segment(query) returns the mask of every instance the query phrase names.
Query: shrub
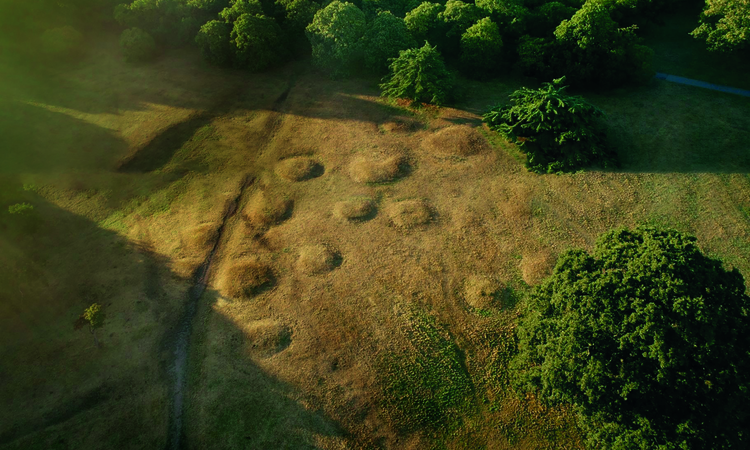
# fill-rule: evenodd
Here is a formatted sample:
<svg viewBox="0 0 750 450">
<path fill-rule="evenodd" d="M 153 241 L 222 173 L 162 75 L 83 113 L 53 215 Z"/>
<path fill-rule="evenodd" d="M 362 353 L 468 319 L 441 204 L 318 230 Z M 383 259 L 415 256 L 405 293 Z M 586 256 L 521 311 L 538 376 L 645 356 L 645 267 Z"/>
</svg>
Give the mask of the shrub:
<svg viewBox="0 0 750 450">
<path fill-rule="evenodd" d="M 9 206 L 8 210 L 10 214 L 18 214 L 18 215 L 30 213 L 34 209 L 33 205 L 26 203 L 18 203 Z"/>
<path fill-rule="evenodd" d="M 244 67 L 254 71 L 260 71 L 280 61 L 285 55 L 282 32 L 279 26 L 273 19 L 263 16 L 244 14 L 235 21 L 231 36 L 231 43 L 235 49 L 235 64 L 239 67 Z"/>
<path fill-rule="evenodd" d="M 426 44 L 420 49 L 411 49 L 400 52 L 400 56 L 392 61 L 390 68 L 390 74 L 380 86 L 383 91 L 383 95 L 396 98 L 406 98 L 416 102 L 432 103 L 438 105 L 445 103 L 449 97 L 452 89 L 452 78 L 446 67 L 440 54 L 435 47 Z"/>
<path fill-rule="evenodd" d="M 390 11 L 383 11 L 370 23 L 363 37 L 362 43 L 365 67 L 376 72 L 385 72 L 388 68 L 388 61 L 398 56 L 400 51 L 416 46 L 415 43 L 404 23 L 404 20 L 395 16 Z"/>
<path fill-rule="evenodd" d="M 496 72 L 500 69 L 503 49 L 503 44 L 498 25 L 489 18 L 485 18 L 480 20 L 466 31 L 461 38 L 461 58 L 462 66 L 473 75 L 481 75 Z"/>
<path fill-rule="evenodd" d="M 133 62 L 136 61 L 146 61 L 152 59 L 156 51 L 156 43 L 150 34 L 139 28 L 131 28 L 123 31 L 120 38 L 120 47 L 127 61 Z"/>
<path fill-rule="evenodd" d="M 201 27 L 195 39 L 196 44 L 198 45 L 205 59 L 213 64 L 220 65 L 228 65 L 232 60 L 232 49 L 230 43 L 230 38 L 232 26 L 224 21 L 212 20 Z"/>
<path fill-rule="evenodd" d="M 737 50 L 750 47 L 750 2 L 739 0 L 706 0 L 706 5 L 701 17 L 701 24 L 691 34 L 695 37 L 706 41 L 709 49 L 715 51 L 726 51 Z"/>
<path fill-rule="evenodd" d="M 592 448 L 619 449 L 714 449 L 747 448 L 750 392 L 750 302 L 743 277 L 736 269 L 729 271 L 723 268 L 721 261 L 705 256 L 696 245 L 695 238 L 673 231 L 639 228 L 632 231 L 623 228 L 608 232 L 599 238 L 591 255 L 582 250 L 570 250 L 562 254 L 551 276 L 534 289 L 528 300 L 518 327 L 519 353 L 513 364 L 519 388 L 533 390 L 544 403 L 571 403 L 579 413 L 579 422 Z"/>
<path fill-rule="evenodd" d="M 544 83 L 540 89 L 522 88 L 509 95 L 513 105 L 505 106 L 497 106 L 484 115 L 484 120 L 492 130 L 496 131 L 519 146 L 528 157 L 527 166 L 530 170 L 539 173 L 551 173 L 574 170 L 597 162 L 607 166 L 615 164 L 614 155 L 606 147 L 602 111 L 590 104 L 580 97 L 565 94 L 562 78 L 550 83 Z"/>
<path fill-rule="evenodd" d="M 365 31 L 366 25 L 364 13 L 352 3 L 335 0 L 327 6 L 316 13 L 312 22 L 306 29 L 307 35 L 312 48 L 313 63 L 318 67 L 329 72 L 334 76 L 349 75 L 360 53 L 359 42 Z"/>
<path fill-rule="evenodd" d="M 83 35 L 74 28 L 70 26 L 47 30 L 41 35 L 41 40 L 44 51 L 55 56 L 66 57 L 75 56 L 81 49 L 83 42 Z"/>
</svg>

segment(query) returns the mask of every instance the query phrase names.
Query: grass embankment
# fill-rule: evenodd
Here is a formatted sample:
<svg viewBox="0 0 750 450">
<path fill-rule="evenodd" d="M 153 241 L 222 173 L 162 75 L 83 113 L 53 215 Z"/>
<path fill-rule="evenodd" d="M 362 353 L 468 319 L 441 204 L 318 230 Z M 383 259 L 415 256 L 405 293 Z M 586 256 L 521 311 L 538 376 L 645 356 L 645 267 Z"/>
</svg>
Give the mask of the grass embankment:
<svg viewBox="0 0 750 450">
<path fill-rule="evenodd" d="M 383 103 L 371 87 L 360 81 L 333 82 L 303 71 L 283 101 L 276 101 L 288 87 L 289 71 L 257 76 L 205 68 L 190 55 L 176 54 L 151 65 L 131 67 L 112 56 L 111 41 L 82 64 L 51 74 L 10 73 L 2 106 L 2 225 L 3 329 L 13 330 L 0 338 L 3 373 L 0 445 L 8 448 L 147 447 L 164 445 L 168 412 L 169 327 L 178 319 L 192 270 L 206 257 L 228 200 L 233 199 L 246 173 L 256 177 L 220 244 L 196 324 L 187 394 L 186 439 L 190 448 L 430 448 L 581 448 L 569 412 L 541 407 L 531 398 L 519 399 L 509 390 L 507 369 L 518 298 L 550 271 L 558 254 L 573 245 L 590 249 L 597 235 L 615 226 L 649 223 L 672 227 L 698 235 L 700 247 L 750 276 L 750 166 L 746 142 L 750 141 L 750 118 L 744 98 L 661 82 L 586 97 L 609 115 L 612 141 L 623 159 L 622 171 L 540 176 L 525 171 L 520 153 L 488 133 L 491 146 L 467 131 L 484 108 L 507 97 L 522 81 L 472 84 L 465 106 L 417 115 Z M 108 317 L 98 350 L 85 332 L 73 332 L 72 322 L 94 300 L 104 305 Z M 263 284 L 251 289 L 226 289 L 235 266 L 248 263 L 263 269 Z M 35 205 L 31 215 L 9 215 L 7 206 L 23 202 Z M 701 73 L 675 73 L 703 80 Z"/>
</svg>

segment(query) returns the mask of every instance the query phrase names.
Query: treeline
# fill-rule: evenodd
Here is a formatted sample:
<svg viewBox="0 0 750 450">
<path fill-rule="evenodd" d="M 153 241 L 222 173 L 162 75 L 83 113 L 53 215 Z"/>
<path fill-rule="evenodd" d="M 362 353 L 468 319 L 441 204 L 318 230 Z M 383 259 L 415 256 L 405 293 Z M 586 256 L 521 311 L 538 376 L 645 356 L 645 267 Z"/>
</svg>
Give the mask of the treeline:
<svg viewBox="0 0 750 450">
<path fill-rule="evenodd" d="M 475 78 L 489 78 L 518 66 L 525 74 L 544 80 L 565 76 L 569 85 L 589 87 L 610 87 L 651 78 L 652 51 L 641 43 L 636 23 L 656 19 L 673 9 L 686 6 L 687 0 L 476 0 L 472 2 L 457 0 L 424 1 L 414 0 L 355 0 L 351 2 L 303 0 L 140 0 L 114 5 L 117 0 L 74 0 L 27 2 L 13 0 L 0 7 L 0 17 L 31 17 L 54 16 L 66 11 L 114 10 L 113 19 L 125 29 L 121 41 L 124 53 L 130 60 L 149 59 L 159 49 L 185 45 L 197 45 L 207 60 L 214 64 L 261 71 L 295 57 L 311 53 L 315 65 L 337 78 L 363 71 L 385 74 L 392 60 L 405 50 L 423 48 L 426 42 L 438 52 L 447 65 Z M 693 34 L 714 50 L 736 50 L 750 48 L 750 3 L 725 0 L 706 0 L 706 6 Z M 59 46 L 61 41 L 81 38 L 69 29 L 47 40 Z"/>
</svg>

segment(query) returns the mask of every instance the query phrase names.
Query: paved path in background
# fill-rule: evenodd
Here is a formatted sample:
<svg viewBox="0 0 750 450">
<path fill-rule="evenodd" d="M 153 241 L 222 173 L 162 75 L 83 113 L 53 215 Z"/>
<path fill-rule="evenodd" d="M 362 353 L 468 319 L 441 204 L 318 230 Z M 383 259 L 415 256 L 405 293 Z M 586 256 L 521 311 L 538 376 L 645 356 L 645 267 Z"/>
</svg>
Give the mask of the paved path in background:
<svg viewBox="0 0 750 450">
<path fill-rule="evenodd" d="M 717 91 L 735 94 L 747 97 L 750 97 L 750 91 L 726 86 L 718 85 L 697 80 L 661 73 L 657 73 L 655 78 L 671 82 L 714 90 Z"/>
</svg>

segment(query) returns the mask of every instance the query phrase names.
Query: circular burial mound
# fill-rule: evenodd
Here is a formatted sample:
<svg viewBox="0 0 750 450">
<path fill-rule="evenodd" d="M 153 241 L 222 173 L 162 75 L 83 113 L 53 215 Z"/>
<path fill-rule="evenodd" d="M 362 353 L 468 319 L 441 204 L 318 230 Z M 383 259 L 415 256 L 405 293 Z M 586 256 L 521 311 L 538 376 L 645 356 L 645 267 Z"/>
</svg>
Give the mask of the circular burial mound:
<svg viewBox="0 0 750 450">
<path fill-rule="evenodd" d="M 250 352 L 261 356 L 268 357 L 280 352 L 287 348 L 291 344 L 292 332 L 288 327 L 272 319 L 262 319 L 251 322 L 243 327 L 243 331 L 248 341 L 248 345 Z"/>
<path fill-rule="evenodd" d="M 390 181 L 402 175 L 406 168 L 407 160 L 402 156 L 391 156 L 384 159 L 361 157 L 352 161 L 349 168 L 349 174 L 354 181 L 362 183 L 373 183 Z"/>
<path fill-rule="evenodd" d="M 222 293 L 233 298 L 249 298 L 253 296 L 263 289 L 273 284 L 273 273 L 270 267 L 252 258 L 236 261 L 224 270 L 219 281 Z"/>
<path fill-rule="evenodd" d="M 374 217 L 376 210 L 375 202 L 370 197 L 361 197 L 339 202 L 334 206 L 334 214 L 339 218 L 343 220 L 354 221 L 363 221 Z"/>
<path fill-rule="evenodd" d="M 483 309 L 498 306 L 497 303 L 502 286 L 498 281 L 486 276 L 471 275 L 465 282 L 464 291 L 464 297 L 467 303 L 474 308 Z"/>
<path fill-rule="evenodd" d="M 413 119 L 407 118 L 395 118 L 397 119 L 383 123 L 382 126 L 383 131 L 390 133 L 403 133 L 414 132 L 422 128 L 422 124 L 418 121 Z"/>
<path fill-rule="evenodd" d="M 297 262 L 297 267 L 300 272 L 309 275 L 314 275 L 329 272 L 339 265 L 341 258 L 339 254 L 325 245 L 320 244 L 304 246 L 300 251 L 300 255 Z"/>
<path fill-rule="evenodd" d="M 322 175 L 323 170 L 323 166 L 312 159 L 308 157 L 300 156 L 282 160 L 278 163 L 275 170 L 278 175 L 290 181 L 304 181 Z"/>
<path fill-rule="evenodd" d="M 189 229 L 184 233 L 182 241 L 183 248 L 187 254 L 199 254 L 211 249 L 218 235 L 218 224 L 214 222 L 209 223 L 205 223 Z"/>
<path fill-rule="evenodd" d="M 243 215 L 244 219 L 251 223 L 264 226 L 276 224 L 288 218 L 292 208 L 292 201 L 287 199 L 279 198 L 273 198 L 261 191 L 255 194 L 250 200 L 243 210 Z"/>
<path fill-rule="evenodd" d="M 432 215 L 432 211 L 425 201 L 421 200 L 406 200 L 392 204 L 387 207 L 387 212 L 392 222 L 397 226 L 401 228 L 410 228 L 428 223 L 431 219 Z"/>
<path fill-rule="evenodd" d="M 440 129 L 425 139 L 422 145 L 424 149 L 433 152 L 465 156 L 475 155 L 484 151 L 489 147 L 485 138 L 476 128 L 466 125 L 458 125 Z"/>
</svg>

